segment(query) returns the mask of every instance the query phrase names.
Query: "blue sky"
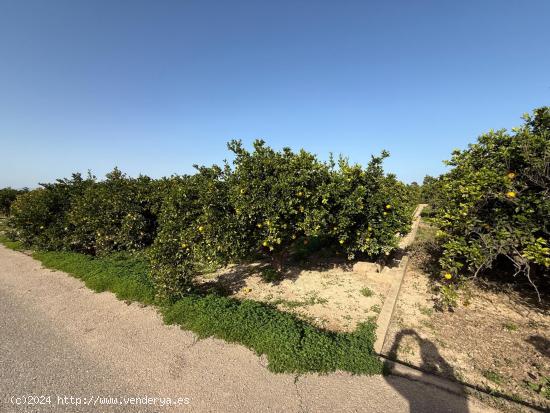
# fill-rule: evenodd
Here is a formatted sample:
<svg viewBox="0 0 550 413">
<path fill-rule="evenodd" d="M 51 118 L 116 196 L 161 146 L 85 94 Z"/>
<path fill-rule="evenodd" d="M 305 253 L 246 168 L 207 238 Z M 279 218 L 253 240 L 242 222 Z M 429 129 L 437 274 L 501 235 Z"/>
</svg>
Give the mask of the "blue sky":
<svg viewBox="0 0 550 413">
<path fill-rule="evenodd" d="M 454 148 L 462 148 L 486 130 L 519 125 L 521 114 L 550 102 L 550 0 L 404 1 L 148 1 L 57 0 L 51 1 L 0 0 L 0 186 L 31 186 L 89 168 L 100 177 L 116 165 L 131 175 L 142 173 L 155 177 L 192 171 L 192 164 L 220 163 L 229 156 L 224 143 L 238 137 L 248 145 L 256 138 L 263 138 L 273 147 L 306 148 L 325 160 L 330 152 L 343 154 L 361 164 L 384 148 L 391 152 L 385 168 L 407 182 L 445 171 L 442 162 Z"/>
</svg>

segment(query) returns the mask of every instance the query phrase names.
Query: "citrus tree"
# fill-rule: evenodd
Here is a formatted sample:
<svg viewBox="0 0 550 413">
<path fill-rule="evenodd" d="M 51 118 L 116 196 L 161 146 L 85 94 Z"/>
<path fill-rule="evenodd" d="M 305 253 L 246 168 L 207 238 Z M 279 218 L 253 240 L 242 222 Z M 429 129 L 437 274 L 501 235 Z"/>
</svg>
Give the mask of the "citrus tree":
<svg viewBox="0 0 550 413">
<path fill-rule="evenodd" d="M 0 214 L 5 215 L 3 216 L 8 216 L 10 213 L 11 204 L 14 202 L 18 195 L 28 192 L 28 189 L 26 188 L 19 190 L 9 187 L 0 189 Z"/>
<path fill-rule="evenodd" d="M 229 202 L 229 193 L 226 172 L 217 166 L 211 167 L 197 167 L 197 173 L 190 176 L 172 176 L 165 186 L 162 205 L 159 216 L 159 230 L 150 252 L 153 279 L 158 288 L 159 294 L 165 298 L 174 298 L 182 295 L 191 288 L 194 276 L 204 268 L 223 264 L 233 257 L 244 254 L 243 245 L 238 241 L 245 236 L 239 230 L 234 219 L 234 211 Z"/>
<path fill-rule="evenodd" d="M 232 141 L 227 145 L 234 155 L 234 161 L 224 167 L 198 167 L 195 175 L 172 178 L 168 189 L 163 196 L 163 203 L 159 218 L 159 231 L 150 254 L 153 267 L 152 273 L 161 294 L 170 297 L 181 295 L 192 287 L 193 277 L 205 267 L 211 268 L 232 261 L 262 257 L 268 258 L 276 271 L 282 271 L 289 255 L 313 240 L 321 239 L 323 243 L 347 254 L 350 259 L 360 256 L 375 257 L 389 252 L 397 246 L 399 235 L 408 231 L 414 207 L 414 198 L 417 190 L 401 183 L 392 175 L 385 175 L 381 164 L 386 154 L 373 158 L 366 168 L 350 164 L 343 158 L 337 162 L 321 162 L 313 155 L 303 150 L 294 152 L 288 148 L 278 151 L 267 146 L 263 140 L 254 142 L 252 151 L 246 150 L 240 141 Z"/>
<path fill-rule="evenodd" d="M 398 235 L 407 233 L 410 227 L 412 213 L 416 205 L 414 201 L 410 199 L 410 194 L 407 186 L 400 182 L 392 175 L 385 175 L 382 166 L 383 160 L 390 154 L 383 152 L 381 156 L 373 157 L 366 168 L 356 165 L 352 165 L 344 158 L 339 159 L 338 168 L 331 167 L 331 179 L 328 185 L 322 189 L 322 202 L 327 220 L 326 232 L 331 235 L 339 246 L 347 255 L 350 260 L 361 255 L 374 258 L 381 254 L 387 254 L 398 245 Z"/>
<path fill-rule="evenodd" d="M 116 168 L 101 182 L 90 175 L 84 180 L 78 173 L 68 180 L 60 180 L 18 197 L 12 207 L 12 216 L 9 222 L 12 235 L 26 244 L 49 249 L 66 249 L 94 255 L 122 251 L 135 251 L 151 247 L 148 253 L 152 266 L 151 274 L 161 295 L 167 298 L 179 297 L 191 288 L 194 276 L 202 271 L 232 262 L 266 257 L 277 272 L 283 271 L 289 254 L 308 251 L 307 245 L 313 241 L 344 253 L 351 259 L 363 256 L 374 257 L 388 253 L 397 246 L 399 235 L 408 231 L 419 188 L 401 183 L 392 175 L 384 174 L 382 163 L 387 153 L 372 158 L 366 168 L 350 164 L 344 157 L 337 161 L 321 162 L 314 155 L 303 150 L 295 152 L 287 147 L 278 152 L 259 140 L 254 142 L 252 151 L 247 151 L 239 140 L 227 144 L 234 157 L 232 164 L 227 163 L 222 167 L 197 167 L 194 175 L 154 180 L 144 176 L 130 178 Z"/>
<path fill-rule="evenodd" d="M 233 169 L 230 175 L 230 202 L 234 209 L 237 226 L 240 230 L 235 235 L 237 243 L 250 252 L 256 252 L 270 257 L 276 270 L 280 271 L 292 245 L 297 242 L 308 243 L 310 238 L 324 235 L 326 230 L 327 212 L 323 205 L 323 189 L 329 184 L 331 177 L 327 165 L 317 160 L 315 156 L 303 150 L 295 153 L 289 147 L 278 152 L 265 145 L 264 141 L 259 140 L 253 143 L 253 152 L 247 151 L 240 141 L 232 141 L 227 145 L 234 154 Z"/>
<path fill-rule="evenodd" d="M 420 198 L 421 202 L 430 204 L 431 207 L 437 209 L 441 203 L 440 199 L 441 189 L 441 179 L 437 177 L 426 175 L 424 178 L 420 193 Z"/>
<path fill-rule="evenodd" d="M 135 251 L 143 248 L 151 244 L 156 232 L 156 221 L 160 200 L 160 195 L 157 190 L 157 183 L 146 176 L 140 176 L 134 179 L 127 176 L 116 168 L 106 176 L 105 180 L 88 185 L 81 195 L 73 199 L 67 218 L 68 245 L 70 249 L 92 254 L 100 254 L 119 250 Z"/>
<path fill-rule="evenodd" d="M 436 222 L 439 227 L 438 235 L 443 245 L 443 255 L 440 261 L 443 271 L 443 281 L 448 289 L 463 276 L 469 274 L 477 275 L 481 271 L 492 267 L 497 260 L 505 258 L 515 269 L 516 274 L 524 274 L 535 287 L 534 276 L 547 277 L 550 266 L 550 161 L 550 109 L 546 107 L 535 110 L 532 116 L 524 115 L 525 123 L 510 133 L 505 130 L 491 131 L 479 137 L 478 141 L 462 151 L 457 150 L 447 163 L 452 169 L 441 177 L 438 184 L 440 202 L 436 210 Z"/>
<path fill-rule="evenodd" d="M 67 218 L 67 214 L 74 200 L 82 196 L 87 187 L 93 184 L 95 178 L 91 176 L 84 178 L 78 173 L 72 175 L 71 179 L 60 179 L 53 183 L 41 184 L 40 188 L 24 193 L 17 197 L 11 206 L 11 212 L 8 224 L 10 236 L 21 241 L 28 246 L 33 245 L 39 248 L 50 249 L 66 249 L 70 233 Z"/>
</svg>

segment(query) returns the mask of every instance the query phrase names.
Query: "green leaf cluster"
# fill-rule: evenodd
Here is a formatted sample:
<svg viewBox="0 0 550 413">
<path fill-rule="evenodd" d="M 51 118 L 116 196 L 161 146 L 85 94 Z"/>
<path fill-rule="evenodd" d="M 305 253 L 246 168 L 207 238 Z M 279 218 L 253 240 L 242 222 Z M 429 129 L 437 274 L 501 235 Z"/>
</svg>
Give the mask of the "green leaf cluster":
<svg viewBox="0 0 550 413">
<path fill-rule="evenodd" d="M 516 273 L 522 273 L 532 281 L 537 275 L 548 276 L 550 266 L 550 108 L 544 107 L 534 111 L 532 115 L 525 115 L 523 125 L 509 132 L 505 130 L 491 131 L 479 137 L 478 141 L 462 151 L 456 149 L 447 164 L 452 168 L 431 185 L 437 187 L 435 221 L 439 228 L 438 235 L 443 247 L 443 255 L 440 262 L 444 272 L 456 280 L 462 275 L 475 274 L 492 267 L 498 260 L 505 260 L 513 266 Z"/>
</svg>

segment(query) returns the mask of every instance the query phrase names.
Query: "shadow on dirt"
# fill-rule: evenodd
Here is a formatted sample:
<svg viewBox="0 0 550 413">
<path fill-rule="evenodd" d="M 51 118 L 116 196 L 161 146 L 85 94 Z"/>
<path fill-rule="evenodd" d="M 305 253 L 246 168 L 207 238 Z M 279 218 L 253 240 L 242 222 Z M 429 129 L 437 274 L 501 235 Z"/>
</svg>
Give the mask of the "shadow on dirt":
<svg viewBox="0 0 550 413">
<path fill-rule="evenodd" d="M 251 276 L 259 272 L 268 265 L 264 263 L 258 263 L 254 264 L 246 263 L 241 264 L 235 264 L 223 270 L 223 273 L 217 278 L 210 280 L 205 280 L 196 285 L 197 292 L 206 293 L 213 293 L 224 296 L 228 296 L 238 291 L 246 285 L 246 279 Z"/>
<path fill-rule="evenodd" d="M 387 382 L 399 392 L 404 398 L 408 400 L 411 413 L 437 412 L 441 411 L 457 413 L 468 413 L 469 411 L 465 388 L 461 387 L 458 393 L 451 394 L 444 391 L 430 391 L 427 385 L 390 375 L 386 378 Z M 435 344 L 430 341 L 419 336 L 415 330 L 411 329 L 403 329 L 397 334 L 394 342 L 388 354 L 388 358 L 394 360 L 398 359 L 397 354 L 400 347 L 406 338 L 411 337 L 417 342 L 420 350 L 421 361 L 420 370 L 429 371 L 435 371 L 439 374 L 451 379 L 456 379 L 453 367 L 441 356 Z M 387 369 L 389 369 L 389 363 L 387 363 Z"/>
<path fill-rule="evenodd" d="M 526 341 L 531 344 L 543 355 L 548 358 L 550 358 L 550 341 L 546 338 L 539 335 L 531 335 Z"/>
<path fill-rule="evenodd" d="M 280 272 L 274 271 L 273 266 L 270 260 L 265 259 L 252 262 L 245 262 L 231 265 L 214 273 L 204 275 L 201 280 L 196 286 L 198 292 L 208 293 L 209 292 L 224 295 L 232 295 L 241 289 L 246 286 L 246 279 L 254 275 L 260 276 L 265 282 L 273 285 L 277 285 L 286 280 L 294 281 L 298 279 L 301 273 L 305 271 L 310 271 L 323 272 L 333 270 L 344 272 L 352 271 L 355 261 L 348 261 L 344 256 L 332 255 L 321 252 L 318 254 L 314 254 L 306 258 L 291 256 Z"/>
</svg>

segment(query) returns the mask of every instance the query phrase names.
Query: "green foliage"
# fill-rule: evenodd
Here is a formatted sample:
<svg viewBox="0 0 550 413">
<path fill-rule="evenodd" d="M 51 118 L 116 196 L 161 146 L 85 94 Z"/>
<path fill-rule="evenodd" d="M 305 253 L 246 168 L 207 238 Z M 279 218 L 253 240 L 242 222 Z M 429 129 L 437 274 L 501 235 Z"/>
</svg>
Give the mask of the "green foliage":
<svg viewBox="0 0 550 413">
<path fill-rule="evenodd" d="M 334 333 L 318 329 L 300 320 L 288 313 L 280 312 L 273 308 L 257 302 L 246 300 L 242 301 L 211 295 L 204 297 L 186 296 L 165 311 L 165 322 L 179 325 L 196 333 L 202 338 L 213 336 L 231 342 L 241 343 L 259 354 L 266 354 L 270 371 L 292 373 L 313 372 L 329 372 L 339 370 L 365 374 L 377 374 L 382 372 L 381 363 L 372 350 L 375 326 L 371 323 L 361 324 L 354 333 Z"/>
<path fill-rule="evenodd" d="M 41 184 L 41 187 L 18 196 L 11 206 L 11 212 L 8 224 L 9 229 L 8 233 L 10 237 L 19 240 L 26 246 L 34 245 L 39 248 L 57 250 L 63 250 L 67 244 L 69 232 L 67 214 L 74 200 L 81 196 L 87 187 L 93 183 L 93 178 L 89 176 L 86 180 L 79 174 L 73 174 L 71 179 L 60 179 L 50 184 Z"/>
<path fill-rule="evenodd" d="M 382 166 L 382 161 L 389 155 L 385 152 L 379 157 L 373 157 L 365 169 L 358 165 L 350 165 L 343 157 L 339 161 L 339 169 L 331 169 L 331 179 L 327 188 L 321 188 L 326 222 L 325 230 L 341 247 L 350 260 L 362 255 L 373 258 L 383 254 L 387 255 L 397 246 L 398 240 L 397 234 L 404 234 L 409 232 L 412 214 L 416 205 L 411 200 L 410 193 L 406 185 L 398 181 L 394 175 L 385 175 Z"/>
<path fill-rule="evenodd" d="M 385 175 L 381 163 L 387 154 L 372 159 L 366 169 L 340 158 L 337 169 L 334 162 L 323 163 L 304 150 L 296 153 L 287 148 L 278 152 L 270 148 L 262 141 L 256 141 L 252 153 L 244 149 L 240 141 L 231 141 L 228 146 L 235 156 L 233 166 L 202 168 L 193 176 L 173 177 L 169 189 L 165 194 L 159 218 L 159 232 L 151 251 L 152 273 L 160 293 L 171 298 L 177 298 L 190 291 L 194 276 L 202 266 L 222 265 L 228 262 L 261 257 L 270 258 L 273 268 L 280 272 L 291 253 L 311 253 L 310 244 L 330 246 L 343 252 L 351 259 L 358 255 L 377 256 L 383 253 L 388 254 L 397 244 L 397 235 L 408 231 L 414 206 L 411 200 L 412 190 L 391 175 Z"/>
<path fill-rule="evenodd" d="M 422 196 L 422 186 L 420 186 L 417 182 L 413 181 L 411 184 L 407 184 L 406 186 L 408 199 L 410 204 L 415 206 L 420 203 L 423 203 Z"/>
<path fill-rule="evenodd" d="M 441 179 L 427 175 L 424 178 L 420 193 L 420 198 L 421 202 L 429 204 L 433 208 L 437 208 L 442 205 L 440 197 L 441 191 Z"/>
<path fill-rule="evenodd" d="M 22 241 L 13 241 L 8 237 L 4 234 L 0 233 L 0 243 L 4 245 L 6 247 L 15 251 L 20 251 L 24 249 L 24 247 L 21 242 Z"/>
<path fill-rule="evenodd" d="M 288 147 L 277 153 L 262 141 L 255 141 L 253 153 L 247 152 L 237 140 L 228 145 L 235 154 L 234 171 L 231 175 L 231 200 L 234 206 L 240 228 L 245 228 L 246 238 L 251 250 L 255 249 L 268 256 L 273 257 L 277 268 L 281 268 L 281 260 L 296 243 L 309 243 L 313 238 L 327 239 L 347 254 L 351 260 L 358 254 L 373 256 L 389 252 L 397 243 L 396 234 L 408 232 L 412 205 L 408 188 L 391 175 L 385 176 L 381 164 L 387 153 L 373 158 L 365 169 L 358 165 L 350 165 L 345 158 L 340 158 L 337 169 L 334 162 L 321 163 L 313 155 L 302 150 L 295 154 Z"/>
<path fill-rule="evenodd" d="M 172 177 L 165 193 L 159 218 L 159 230 L 149 256 L 153 267 L 152 276 L 159 288 L 159 292 L 166 297 L 174 298 L 186 293 L 191 288 L 193 278 L 205 265 L 211 267 L 219 263 L 225 263 L 231 258 L 238 256 L 240 251 L 246 250 L 246 244 L 240 242 L 239 228 L 234 218 L 234 213 L 228 200 L 228 186 L 224 171 L 215 166 L 211 168 L 200 167 L 195 175 L 190 176 Z"/>
<path fill-rule="evenodd" d="M 252 252 L 257 252 L 273 258 L 275 267 L 280 270 L 282 266 L 282 261 L 287 254 L 290 246 L 299 239 L 306 242 L 308 237 L 321 235 L 325 229 L 322 221 L 326 220 L 326 213 L 321 206 L 321 188 L 326 186 L 330 181 L 330 175 L 327 166 L 316 159 L 314 155 L 302 150 L 298 153 L 294 153 L 289 148 L 285 148 L 279 153 L 266 146 L 263 141 L 254 141 L 254 152 L 249 152 L 244 149 L 240 141 L 232 141 L 228 146 L 235 155 L 234 170 L 230 177 L 230 198 L 235 211 L 235 217 L 242 232 L 236 235 L 245 248 Z"/>
<path fill-rule="evenodd" d="M 83 252 L 92 255 L 103 255 L 118 251 L 140 251 L 150 246 L 151 276 L 163 298 L 177 299 L 190 291 L 196 274 L 228 263 L 259 258 L 269 258 L 275 271 L 282 272 L 290 255 L 303 259 L 322 248 L 327 251 L 344 253 L 350 259 L 362 256 L 374 258 L 397 247 L 398 235 L 409 231 L 412 212 L 419 195 L 418 185 L 405 185 L 383 171 L 382 163 L 387 153 L 372 158 L 366 168 L 351 164 L 344 158 L 322 162 L 306 151 L 294 152 L 287 148 L 277 152 L 260 140 L 253 143 L 253 151 L 247 151 L 239 141 L 232 141 L 227 145 L 234 155 L 233 165 L 198 167 L 195 175 L 156 180 L 147 177 L 129 178 L 116 168 L 101 182 L 90 175 L 85 179 L 78 174 L 19 196 L 12 206 L 12 216 L 9 221 L 10 235 L 27 246 L 35 246 L 42 249 Z"/>
<path fill-rule="evenodd" d="M 28 192 L 27 188 L 20 190 L 15 189 L 10 187 L 0 189 L 0 214 L 5 216 L 9 216 L 10 212 L 11 204 L 14 202 L 18 195 Z"/>
<path fill-rule="evenodd" d="M 475 274 L 492 267 L 497 260 L 503 258 L 513 265 L 517 273 L 523 273 L 532 281 L 536 275 L 547 276 L 550 265 L 550 230 L 549 226 L 550 204 L 550 107 L 534 110 L 533 116 L 525 115 L 525 124 L 509 133 L 504 130 L 492 131 L 479 137 L 478 141 L 463 151 L 456 150 L 448 164 L 453 168 L 437 180 L 438 190 L 435 221 L 439 228 L 438 235 L 443 247 L 443 255 L 440 261 L 444 273 L 454 281 L 458 281 L 460 275 Z"/>
<path fill-rule="evenodd" d="M 385 176 L 381 164 L 387 153 L 373 158 L 365 169 L 358 165 L 350 165 L 344 157 L 339 160 L 337 169 L 334 162 L 321 163 L 312 155 L 304 151 L 294 153 L 286 147 L 282 152 L 276 152 L 261 141 L 254 142 L 254 152 L 245 151 L 239 141 L 230 143 L 230 148 L 236 155 L 234 172 L 231 177 L 232 198 L 241 228 L 247 228 L 247 239 L 263 253 L 276 258 L 285 255 L 296 242 L 306 243 L 315 238 L 325 239 L 337 246 L 352 259 L 358 254 L 374 256 L 388 252 L 397 245 L 396 234 L 407 232 L 412 211 L 407 187 L 392 176 Z M 277 258 L 274 264 L 280 268 Z"/>
<path fill-rule="evenodd" d="M 100 182 L 93 182 L 86 187 L 82 194 L 74 199 L 67 217 L 68 237 L 68 247 L 72 250 L 84 252 L 91 254 L 102 254 L 114 251 L 134 251 L 142 249 L 151 244 L 156 233 L 156 217 L 160 204 L 160 198 L 156 182 L 145 176 L 140 176 L 135 179 L 127 177 L 116 168 L 111 173 L 107 174 L 106 179 Z"/>
<path fill-rule="evenodd" d="M 149 304 L 155 303 L 154 287 L 149 278 L 149 265 L 146 259 L 140 255 L 125 253 L 116 253 L 102 257 L 94 257 L 87 255 L 73 252 L 43 251 L 37 251 L 33 253 L 33 258 L 40 260 L 45 267 L 66 272 L 84 281 L 87 287 L 97 292 L 112 291 L 119 299 Z"/>
</svg>

